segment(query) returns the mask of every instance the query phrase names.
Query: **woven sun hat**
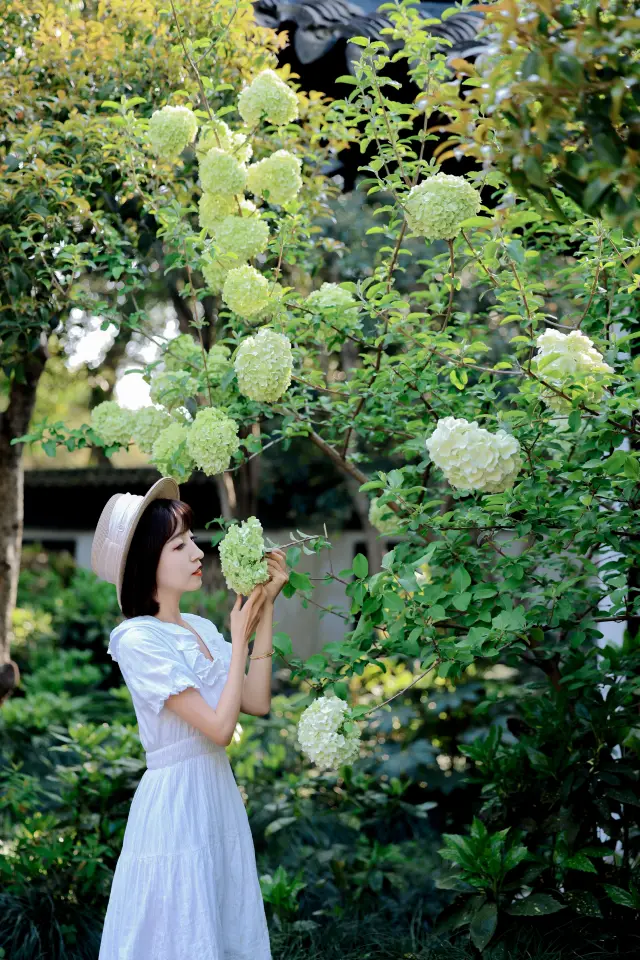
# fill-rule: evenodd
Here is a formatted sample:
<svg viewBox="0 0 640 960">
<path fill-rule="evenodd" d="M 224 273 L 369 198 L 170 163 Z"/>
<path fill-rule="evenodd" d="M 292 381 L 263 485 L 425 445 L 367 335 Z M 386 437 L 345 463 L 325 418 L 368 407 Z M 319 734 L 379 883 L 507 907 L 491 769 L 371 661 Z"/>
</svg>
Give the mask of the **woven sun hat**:
<svg viewBox="0 0 640 960">
<path fill-rule="evenodd" d="M 162 498 L 179 499 L 179 488 L 177 483 L 172 477 L 161 477 L 147 492 L 144 496 L 127 493 L 116 493 L 108 501 L 102 511 L 93 538 L 91 554 L 91 566 L 94 573 L 101 579 L 116 586 L 118 603 L 121 610 L 121 591 L 127 556 L 137 525 L 146 508 L 153 500 Z"/>
</svg>

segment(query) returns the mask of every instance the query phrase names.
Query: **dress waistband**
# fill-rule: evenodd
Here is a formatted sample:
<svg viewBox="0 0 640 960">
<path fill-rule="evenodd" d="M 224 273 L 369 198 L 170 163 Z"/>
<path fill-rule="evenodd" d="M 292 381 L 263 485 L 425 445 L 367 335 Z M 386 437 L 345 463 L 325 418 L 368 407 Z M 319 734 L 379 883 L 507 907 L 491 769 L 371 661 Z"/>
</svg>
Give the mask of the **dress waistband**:
<svg viewBox="0 0 640 960">
<path fill-rule="evenodd" d="M 147 751 L 145 755 L 148 769 L 156 769 L 171 765 L 193 757 L 205 754 L 213 754 L 220 758 L 227 757 L 225 748 L 215 743 L 207 737 L 196 735 L 175 742 L 153 751 Z"/>
</svg>

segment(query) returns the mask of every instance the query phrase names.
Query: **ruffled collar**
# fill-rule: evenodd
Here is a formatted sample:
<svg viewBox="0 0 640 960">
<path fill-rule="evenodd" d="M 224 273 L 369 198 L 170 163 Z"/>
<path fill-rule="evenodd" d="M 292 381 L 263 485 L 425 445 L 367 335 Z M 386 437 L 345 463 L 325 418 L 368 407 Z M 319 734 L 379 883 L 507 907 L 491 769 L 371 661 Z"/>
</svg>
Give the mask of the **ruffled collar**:
<svg viewBox="0 0 640 960">
<path fill-rule="evenodd" d="M 187 627 L 174 623 L 162 621 L 152 616 L 143 616 L 132 618 L 127 622 L 131 625 L 135 621 L 148 623 L 163 628 L 172 635 L 172 645 L 181 652 L 190 669 L 205 683 L 211 683 L 227 672 L 229 658 L 214 645 L 206 619 L 187 613 L 182 615 L 184 619 L 190 623 L 199 635 L 212 656 L 214 660 L 209 660 L 201 650 L 196 637 L 192 631 Z"/>
</svg>

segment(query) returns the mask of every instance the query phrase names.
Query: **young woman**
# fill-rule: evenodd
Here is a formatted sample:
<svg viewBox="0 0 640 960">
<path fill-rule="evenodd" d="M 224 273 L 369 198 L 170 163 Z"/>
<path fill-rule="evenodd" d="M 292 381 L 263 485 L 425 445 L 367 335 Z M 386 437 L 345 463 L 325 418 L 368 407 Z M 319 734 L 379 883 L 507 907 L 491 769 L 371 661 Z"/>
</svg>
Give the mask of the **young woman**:
<svg viewBox="0 0 640 960">
<path fill-rule="evenodd" d="M 232 738 L 239 712 L 264 715 L 270 709 L 273 602 L 288 578 L 283 552 L 274 550 L 268 555 L 269 581 L 255 589 L 243 605 L 238 594 L 231 615 L 231 642 L 227 642 L 211 621 L 194 614 L 180 614 L 181 595 L 200 589 L 202 552 L 193 540 L 191 507 L 179 500 L 179 488 L 172 478 L 162 478 L 143 496 L 114 494 L 101 513 L 92 544 L 92 566 L 96 575 L 114 584 L 125 620 L 111 632 L 108 653 L 117 661 L 132 698 L 147 764 L 132 801 L 121 852 L 115 869 L 98 960 L 271 960 L 269 939 L 247 814 L 225 750 Z M 245 675 L 248 641 L 256 631 L 249 672 Z"/>
</svg>

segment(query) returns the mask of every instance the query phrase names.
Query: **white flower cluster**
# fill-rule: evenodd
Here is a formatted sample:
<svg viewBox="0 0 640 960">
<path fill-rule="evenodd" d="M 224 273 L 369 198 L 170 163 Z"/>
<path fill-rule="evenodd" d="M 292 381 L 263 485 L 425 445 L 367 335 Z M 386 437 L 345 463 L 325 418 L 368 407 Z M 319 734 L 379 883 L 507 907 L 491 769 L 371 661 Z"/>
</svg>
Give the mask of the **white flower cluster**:
<svg viewBox="0 0 640 960">
<path fill-rule="evenodd" d="M 269 240 L 269 231 L 268 224 L 261 218 L 255 215 L 245 216 L 227 215 L 215 224 L 211 232 L 216 244 L 227 254 L 234 253 L 240 262 L 249 260 L 265 250 Z"/>
<path fill-rule="evenodd" d="M 521 467 L 520 446 L 516 439 L 501 429 L 494 434 L 478 426 L 476 420 L 470 423 L 464 418 L 457 419 L 450 416 L 438 421 L 435 431 L 426 441 L 426 446 L 432 461 L 444 474 L 450 484 L 458 489 L 488 493 L 498 493 L 511 488 Z"/>
<path fill-rule="evenodd" d="M 208 289 L 214 295 L 220 294 L 222 290 L 229 271 L 240 264 L 237 259 L 229 257 L 221 257 L 215 258 L 207 254 L 201 262 L 201 270 Z"/>
<path fill-rule="evenodd" d="M 148 406 L 135 411 L 132 438 L 142 453 L 151 454 L 153 444 L 161 432 L 168 427 L 171 422 L 170 416 L 164 411 L 152 406 Z"/>
<path fill-rule="evenodd" d="M 247 141 L 247 136 L 240 132 L 232 132 L 224 120 L 217 117 L 203 125 L 196 147 L 196 156 L 200 162 L 208 151 L 215 147 L 232 154 L 242 163 L 248 163 L 253 153 L 252 146 Z"/>
<path fill-rule="evenodd" d="M 348 704 L 337 697 L 320 696 L 303 713 L 298 724 L 297 733 L 298 744 L 309 759 L 322 769 L 335 769 L 342 764 L 350 764 L 359 756 L 360 742 L 360 733 L 357 727 L 350 732 L 346 732 L 343 725 L 350 711 Z"/>
<path fill-rule="evenodd" d="M 459 232 L 461 222 L 477 213 L 481 202 L 480 194 L 467 180 L 459 176 L 437 173 L 410 190 L 405 205 L 405 213 L 410 229 L 415 233 L 429 240 L 454 238 Z"/>
<path fill-rule="evenodd" d="M 198 127 L 197 117 L 188 107 L 167 105 L 160 110 L 154 112 L 149 120 L 148 129 L 148 136 L 152 146 L 157 155 L 167 160 L 176 159 L 185 148 L 194 140 Z"/>
<path fill-rule="evenodd" d="M 244 339 L 237 351 L 234 364 L 240 392 L 254 401 L 273 402 L 279 399 L 287 390 L 291 381 L 293 362 L 291 343 L 286 336 L 266 327 L 262 327 L 255 335 Z"/>
<path fill-rule="evenodd" d="M 188 399 L 194 397 L 198 390 L 198 381 L 186 370 L 172 370 L 155 374 L 152 378 L 150 384 L 150 398 L 152 402 L 160 404 L 168 410 L 184 405 Z"/>
<path fill-rule="evenodd" d="M 209 381 L 218 383 L 230 369 L 231 366 L 229 358 L 231 352 L 229 347 L 223 344 L 214 344 L 210 349 L 207 355 L 206 368 Z"/>
<path fill-rule="evenodd" d="M 252 126 L 257 125 L 262 118 L 275 125 L 283 125 L 290 122 L 298 117 L 298 100 L 294 91 L 271 69 L 265 69 L 255 77 L 251 84 L 243 89 L 238 98 L 238 110 L 244 121 Z"/>
<path fill-rule="evenodd" d="M 134 425 L 134 419 L 132 411 L 121 408 L 116 401 L 104 401 L 91 410 L 91 426 L 99 437 L 108 445 L 118 444 L 125 445 L 129 443 Z"/>
<path fill-rule="evenodd" d="M 188 432 L 186 442 L 186 448 L 193 461 L 208 477 L 218 474 L 228 469 L 232 454 L 239 448 L 238 429 L 237 423 L 216 407 L 203 407 L 197 413 L 195 419 Z"/>
<path fill-rule="evenodd" d="M 269 298 L 269 281 L 257 270 L 251 266 L 244 264 L 229 270 L 224 280 L 222 291 L 222 299 L 231 310 L 243 318 L 249 318 L 255 316 L 267 305 Z"/>
<path fill-rule="evenodd" d="M 537 373 L 548 383 L 569 395 L 573 395 L 573 387 L 578 387 L 580 399 L 588 403 L 597 403 L 601 398 L 610 374 L 614 373 L 613 368 L 605 362 L 601 353 L 595 348 L 591 339 L 577 330 L 572 331 L 567 335 L 552 329 L 548 329 L 536 339 L 538 350 L 533 359 L 533 365 Z M 542 398 L 550 408 L 559 413 L 569 413 L 573 407 L 571 401 L 544 387 L 541 393 Z"/>
<path fill-rule="evenodd" d="M 260 521 L 256 517 L 252 516 L 239 524 L 231 525 L 219 545 L 219 553 L 222 572 L 225 578 L 228 588 L 241 595 L 248 596 L 257 584 L 264 583 L 269 577 L 268 566 L 264 554 L 264 543 Z"/>
<path fill-rule="evenodd" d="M 256 205 L 250 199 L 233 196 L 228 196 L 204 192 L 199 201 L 199 218 L 200 226 L 213 236 L 221 222 L 226 217 L 232 215 L 238 216 L 238 206 L 242 212 L 242 217 L 259 216 Z"/>
<path fill-rule="evenodd" d="M 312 291 L 307 297 L 305 303 L 311 309 L 320 313 L 329 312 L 335 312 L 355 317 L 358 310 L 358 304 L 352 293 L 336 283 L 324 282 L 319 289 Z"/>
<path fill-rule="evenodd" d="M 368 517 L 370 523 L 384 535 L 391 536 L 400 532 L 400 528 L 396 514 L 388 504 L 379 505 L 379 498 L 375 496 L 370 503 Z"/>
<path fill-rule="evenodd" d="M 247 178 L 247 170 L 244 164 L 240 163 L 234 156 L 214 147 L 206 153 L 199 166 L 200 179 L 204 190 L 211 194 L 218 194 L 227 197 L 231 197 L 243 192 Z"/>
<path fill-rule="evenodd" d="M 280 149 L 269 156 L 250 166 L 247 170 L 247 189 L 256 196 L 264 197 L 268 190 L 267 200 L 270 204 L 285 205 L 295 199 L 302 186 L 302 179 L 300 174 L 302 163 L 300 159 L 286 150 Z"/>
<path fill-rule="evenodd" d="M 172 422 L 158 436 L 153 445 L 151 453 L 151 461 L 162 475 L 172 477 L 179 483 L 186 482 L 190 477 L 195 465 L 189 454 L 186 446 L 190 428 L 184 424 Z"/>
</svg>

